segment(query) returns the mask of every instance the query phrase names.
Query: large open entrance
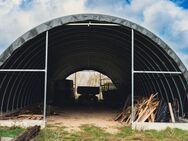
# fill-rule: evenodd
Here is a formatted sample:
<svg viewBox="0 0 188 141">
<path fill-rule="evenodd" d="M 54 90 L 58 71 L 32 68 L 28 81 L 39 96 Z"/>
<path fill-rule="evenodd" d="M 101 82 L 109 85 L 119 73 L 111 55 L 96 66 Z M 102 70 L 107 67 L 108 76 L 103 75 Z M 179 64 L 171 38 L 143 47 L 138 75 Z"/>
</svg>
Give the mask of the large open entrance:
<svg viewBox="0 0 188 141">
<path fill-rule="evenodd" d="M 52 99 L 51 107 L 47 107 L 47 111 L 51 112 L 51 114 L 47 115 L 47 120 L 49 125 L 57 125 L 66 127 L 76 129 L 85 124 L 92 124 L 96 125 L 100 127 L 113 127 L 118 126 L 118 123 L 113 120 L 119 111 L 122 107 L 126 98 L 125 97 L 121 90 L 116 88 L 116 87 L 110 78 L 105 75 L 93 70 L 86 70 L 82 71 L 78 71 L 70 75 L 65 79 L 57 80 L 54 81 L 54 95 Z"/>
<path fill-rule="evenodd" d="M 126 20 L 110 16 L 90 14 L 85 14 L 81 15 L 73 15 L 53 20 L 36 27 L 19 38 L 0 56 L 0 76 L 2 81 L 0 82 L 1 102 L 1 115 L 7 114 L 12 112 L 37 103 L 43 103 L 42 108 L 43 120 L 46 121 L 46 104 L 51 103 L 55 94 L 55 81 L 64 79 L 72 73 L 82 70 L 95 70 L 106 75 L 110 78 L 117 89 L 120 90 L 124 98 L 130 96 L 131 106 L 134 110 L 134 98 L 142 96 L 148 97 L 152 94 L 158 93 L 158 97 L 164 99 L 167 103 L 171 103 L 176 100 L 179 104 L 179 115 L 184 118 L 188 116 L 188 108 L 187 110 L 188 98 L 186 88 L 188 80 L 188 73 L 186 68 L 177 56 L 165 43 L 152 33 L 144 28 L 136 24 Z M 132 122 L 134 122 L 134 112 L 132 112 Z"/>
</svg>

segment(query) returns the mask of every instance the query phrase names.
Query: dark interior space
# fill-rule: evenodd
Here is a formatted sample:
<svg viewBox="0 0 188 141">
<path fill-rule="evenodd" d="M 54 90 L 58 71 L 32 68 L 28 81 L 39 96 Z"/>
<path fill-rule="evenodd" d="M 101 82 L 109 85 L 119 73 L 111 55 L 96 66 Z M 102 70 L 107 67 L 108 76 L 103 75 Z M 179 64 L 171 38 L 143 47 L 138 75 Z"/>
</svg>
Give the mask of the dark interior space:
<svg viewBox="0 0 188 141">
<path fill-rule="evenodd" d="M 65 107 L 90 107 L 88 108 L 95 107 L 99 108 L 104 107 L 110 107 L 119 110 L 123 105 L 128 94 L 126 95 L 124 94 L 125 90 L 120 88 L 117 89 L 115 85 L 113 84 L 111 80 L 106 80 L 104 81 L 100 80 L 100 82 L 96 82 L 97 76 L 90 75 L 89 78 L 94 77 L 95 80 L 90 80 L 91 83 L 91 81 L 95 81 L 93 85 L 91 87 L 88 82 L 84 82 L 86 83 L 85 85 L 75 84 L 76 81 L 80 81 L 87 78 L 80 77 L 75 79 L 74 81 L 70 79 L 56 80 L 54 83 L 54 92 L 53 98 L 49 98 L 51 99 L 51 104 L 62 108 Z"/>
</svg>

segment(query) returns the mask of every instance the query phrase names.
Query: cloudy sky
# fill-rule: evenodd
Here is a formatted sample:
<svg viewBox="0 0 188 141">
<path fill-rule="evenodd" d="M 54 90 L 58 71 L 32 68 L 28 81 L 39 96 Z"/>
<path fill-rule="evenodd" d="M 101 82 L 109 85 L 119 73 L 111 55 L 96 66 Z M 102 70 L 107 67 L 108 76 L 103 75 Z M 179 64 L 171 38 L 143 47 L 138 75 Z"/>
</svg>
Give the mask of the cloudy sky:
<svg viewBox="0 0 188 141">
<path fill-rule="evenodd" d="M 72 14 L 85 13 L 96 13 L 112 15 L 130 20 L 145 27 L 157 35 L 165 41 L 178 54 L 181 59 L 186 65 L 188 68 L 188 0 L 0 0 L 0 54 L 17 38 L 30 29 L 42 23 L 55 18 L 63 16 Z"/>
</svg>

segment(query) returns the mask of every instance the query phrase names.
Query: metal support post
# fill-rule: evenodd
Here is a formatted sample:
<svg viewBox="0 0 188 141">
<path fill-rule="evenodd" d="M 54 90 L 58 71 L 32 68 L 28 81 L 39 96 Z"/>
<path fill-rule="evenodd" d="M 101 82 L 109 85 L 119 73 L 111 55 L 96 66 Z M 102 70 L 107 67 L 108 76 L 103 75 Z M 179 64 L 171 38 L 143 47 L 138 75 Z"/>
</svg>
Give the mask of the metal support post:
<svg viewBox="0 0 188 141">
<path fill-rule="evenodd" d="M 44 90 L 44 105 L 43 114 L 43 118 L 45 126 L 46 126 L 46 121 L 47 123 L 46 116 L 46 109 L 47 111 L 46 105 L 47 99 L 46 101 L 47 97 L 46 99 L 47 95 L 47 71 L 48 65 L 47 67 L 48 63 L 48 31 L 46 31 L 46 45 L 45 60 L 45 75 Z"/>
<path fill-rule="evenodd" d="M 131 59 L 132 57 L 131 62 L 132 60 L 131 67 L 131 90 L 132 96 L 131 94 L 132 108 L 132 112 L 131 119 L 132 127 L 133 129 L 134 117 L 134 31 L 133 28 L 131 34 L 132 34 L 131 38 L 132 36 L 131 41 L 132 39 L 131 44 L 132 44 L 131 47 L 131 51 L 132 49 L 131 54 L 132 52 Z"/>
</svg>

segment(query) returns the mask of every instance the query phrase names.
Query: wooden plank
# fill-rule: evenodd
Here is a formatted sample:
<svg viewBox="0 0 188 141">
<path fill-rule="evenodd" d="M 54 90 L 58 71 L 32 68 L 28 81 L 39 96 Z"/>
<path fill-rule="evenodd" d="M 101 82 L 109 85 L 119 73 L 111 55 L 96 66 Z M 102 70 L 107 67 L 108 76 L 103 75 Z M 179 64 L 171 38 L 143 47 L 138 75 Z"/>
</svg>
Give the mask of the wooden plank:
<svg viewBox="0 0 188 141">
<path fill-rule="evenodd" d="M 136 121 L 138 122 L 143 115 L 146 111 L 148 108 L 148 106 L 152 99 L 153 95 L 151 95 L 149 99 L 147 101 L 146 105 L 144 109 L 139 115 Z"/>
<path fill-rule="evenodd" d="M 173 112 L 171 103 L 169 101 L 168 105 L 169 109 L 172 122 L 175 123 L 175 119 L 174 114 Z"/>
<path fill-rule="evenodd" d="M 121 113 L 116 116 L 114 120 L 116 121 L 120 119 L 122 117 L 123 113 L 122 111 Z"/>
<path fill-rule="evenodd" d="M 155 120 L 155 114 L 153 112 L 150 117 L 151 117 L 151 122 L 154 122 Z"/>
<path fill-rule="evenodd" d="M 149 116 L 153 113 L 156 108 L 156 107 L 152 109 L 149 113 L 150 114 L 148 114 L 140 121 L 138 122 L 145 122 Z"/>
<path fill-rule="evenodd" d="M 23 134 L 19 136 L 15 139 L 12 141 L 29 141 L 33 138 L 38 134 L 40 130 L 40 126 L 34 126 L 32 127 L 27 129 L 27 131 L 23 133 Z"/>
</svg>

